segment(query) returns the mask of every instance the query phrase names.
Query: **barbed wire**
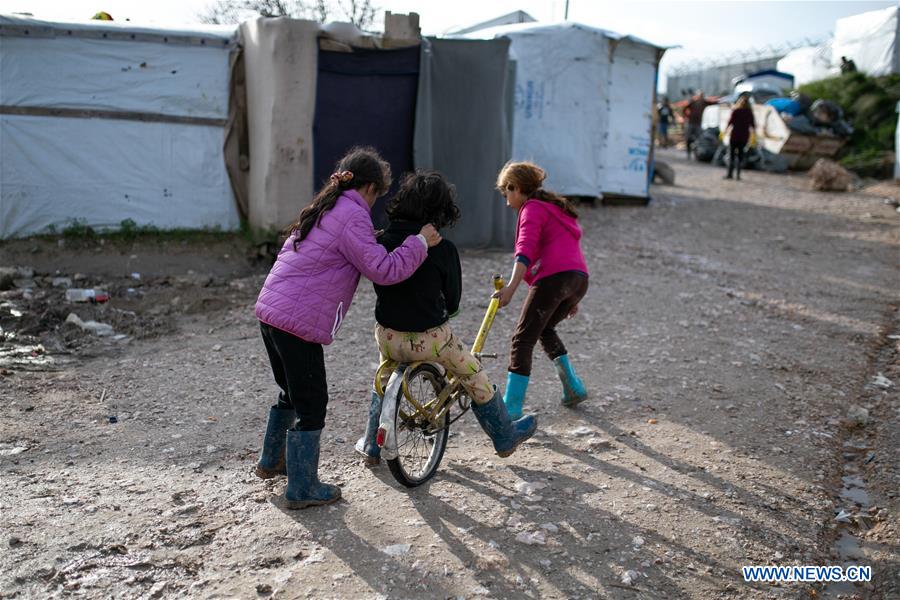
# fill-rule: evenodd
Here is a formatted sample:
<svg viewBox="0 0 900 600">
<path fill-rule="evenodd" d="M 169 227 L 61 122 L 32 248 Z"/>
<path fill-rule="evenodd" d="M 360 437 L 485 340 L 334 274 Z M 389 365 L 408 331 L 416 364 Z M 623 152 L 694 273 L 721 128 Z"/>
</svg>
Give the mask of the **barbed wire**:
<svg viewBox="0 0 900 600">
<path fill-rule="evenodd" d="M 762 47 L 754 47 L 707 59 L 693 59 L 682 61 L 669 67 L 668 72 L 670 76 L 678 76 L 701 72 L 713 68 L 725 67 L 731 65 L 755 62 L 779 58 L 798 48 L 812 46 L 818 46 L 824 43 L 829 38 L 814 40 L 805 37 L 802 41 L 787 42 L 779 45 L 770 44 Z"/>
</svg>

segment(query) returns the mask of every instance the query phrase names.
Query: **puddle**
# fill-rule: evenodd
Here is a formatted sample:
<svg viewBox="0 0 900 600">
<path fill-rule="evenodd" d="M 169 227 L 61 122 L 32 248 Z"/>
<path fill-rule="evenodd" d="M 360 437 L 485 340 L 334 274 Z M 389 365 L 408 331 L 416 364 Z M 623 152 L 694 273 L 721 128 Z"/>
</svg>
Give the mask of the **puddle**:
<svg viewBox="0 0 900 600">
<path fill-rule="evenodd" d="M 835 563 L 845 568 L 852 565 L 870 566 L 871 564 L 860 540 L 853 531 L 865 531 L 871 524 L 869 517 L 870 498 L 861 472 L 867 459 L 869 445 L 860 436 L 855 436 L 843 444 L 843 454 L 844 462 L 842 479 L 842 488 L 839 494 L 840 502 L 839 508 L 850 515 L 849 522 L 840 523 L 840 535 L 833 548 L 837 557 Z M 822 594 L 822 598 L 846 598 L 855 597 L 865 591 L 852 582 L 831 582 L 826 585 Z"/>
<path fill-rule="evenodd" d="M 847 475 L 842 478 L 843 484 L 843 488 L 841 492 L 840 497 L 847 502 L 859 505 L 863 507 L 868 507 L 870 502 L 869 496 L 865 488 L 865 482 L 857 475 Z"/>
</svg>

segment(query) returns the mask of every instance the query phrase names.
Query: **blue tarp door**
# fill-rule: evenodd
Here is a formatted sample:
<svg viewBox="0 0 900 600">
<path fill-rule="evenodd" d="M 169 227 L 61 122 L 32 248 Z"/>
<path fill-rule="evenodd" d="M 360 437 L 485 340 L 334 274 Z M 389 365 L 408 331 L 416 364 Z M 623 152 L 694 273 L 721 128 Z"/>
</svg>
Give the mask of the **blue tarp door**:
<svg viewBox="0 0 900 600">
<path fill-rule="evenodd" d="M 314 127 L 314 182 L 318 190 L 333 172 L 336 163 L 352 146 L 363 145 L 374 146 L 391 165 L 394 182 L 388 195 L 378 201 L 372 211 L 373 221 L 380 226 L 386 224 L 383 206 L 396 189 L 400 175 L 413 169 L 413 139 L 419 68 L 419 46 L 409 48 L 386 50 L 356 49 L 352 52 L 342 52 L 319 50 L 317 90 Z"/>
</svg>

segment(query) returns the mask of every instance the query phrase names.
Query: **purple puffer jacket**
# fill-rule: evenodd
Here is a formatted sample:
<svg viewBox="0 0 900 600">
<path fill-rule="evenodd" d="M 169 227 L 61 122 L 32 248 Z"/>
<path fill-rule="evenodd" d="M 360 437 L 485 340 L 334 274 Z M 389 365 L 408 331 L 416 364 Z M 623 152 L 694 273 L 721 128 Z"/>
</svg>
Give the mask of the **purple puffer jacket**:
<svg viewBox="0 0 900 600">
<path fill-rule="evenodd" d="M 292 236 L 287 239 L 263 286 L 256 304 L 256 316 L 262 322 L 312 343 L 331 344 L 348 310 L 362 274 L 377 284 L 390 285 L 403 281 L 413 274 L 426 258 L 427 249 L 421 238 L 410 236 L 390 254 L 376 241 L 368 204 L 356 190 L 348 190 L 343 193 L 332 210 L 327 212 L 294 251 Z"/>
</svg>

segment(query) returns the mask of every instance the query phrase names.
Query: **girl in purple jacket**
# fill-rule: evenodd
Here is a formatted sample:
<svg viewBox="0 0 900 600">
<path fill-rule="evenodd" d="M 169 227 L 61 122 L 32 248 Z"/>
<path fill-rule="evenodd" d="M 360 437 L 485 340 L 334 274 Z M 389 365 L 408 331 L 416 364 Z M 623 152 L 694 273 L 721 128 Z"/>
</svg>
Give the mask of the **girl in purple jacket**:
<svg viewBox="0 0 900 600">
<path fill-rule="evenodd" d="M 577 221 L 577 213 L 568 199 L 541 188 L 546 174 L 539 166 L 526 162 L 510 162 L 505 165 L 498 175 L 497 186 L 510 208 L 518 211 L 514 267 L 509 283 L 496 294 L 502 308 L 510 302 L 523 278 L 530 287 L 512 339 L 504 403 L 511 418 L 515 419 L 521 416 L 531 370 L 533 350 L 539 339 L 545 352 L 555 364 L 563 389 L 561 402 L 564 406 L 573 407 L 588 397 L 584 385 L 574 372 L 565 347 L 555 330 L 556 325 L 564 319 L 575 315 L 588 287 L 588 270 L 579 244 L 582 233 Z"/>
<path fill-rule="evenodd" d="M 288 482 L 285 493 L 287 507 L 294 509 L 334 502 L 342 496 L 339 487 L 318 481 L 320 437 L 324 424 L 328 399 L 323 347 L 333 341 L 349 308 L 361 274 L 378 284 L 388 285 L 400 282 L 413 274 L 426 258 L 428 249 L 442 240 L 432 224 L 424 225 L 417 235 L 410 235 L 391 253 L 377 243 L 370 213 L 376 199 L 386 192 L 390 184 L 390 167 L 373 148 L 354 148 L 340 160 L 329 181 L 286 230 L 288 236 L 263 286 L 256 304 L 256 313 L 275 380 L 280 390 L 277 404 L 271 408 L 256 474 L 264 479 L 287 473 Z"/>
</svg>

